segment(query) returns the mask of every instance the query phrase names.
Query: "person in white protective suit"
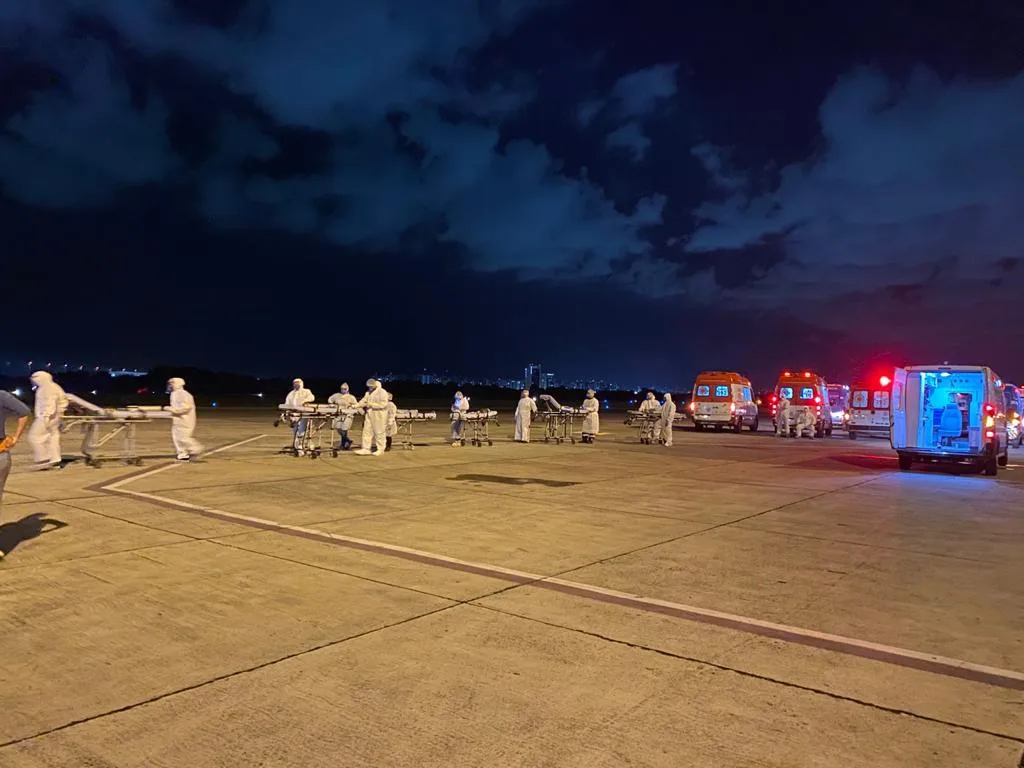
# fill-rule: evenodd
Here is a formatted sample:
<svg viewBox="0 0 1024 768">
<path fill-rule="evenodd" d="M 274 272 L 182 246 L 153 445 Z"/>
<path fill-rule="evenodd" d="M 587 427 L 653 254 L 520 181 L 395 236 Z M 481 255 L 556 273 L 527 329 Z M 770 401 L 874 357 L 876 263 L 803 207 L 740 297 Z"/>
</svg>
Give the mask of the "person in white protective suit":
<svg viewBox="0 0 1024 768">
<path fill-rule="evenodd" d="M 360 448 L 354 452 L 358 455 L 383 455 L 386 445 L 387 412 L 388 394 L 379 381 L 371 378 L 367 382 L 368 391 L 361 400 L 357 402 L 356 407 L 364 409 L 364 425 L 361 444 Z M 371 443 L 375 451 L 370 450 Z"/>
<path fill-rule="evenodd" d="M 812 409 L 805 406 L 795 409 L 790 407 L 791 422 L 795 428 L 795 437 L 800 438 L 806 430 L 810 439 L 814 439 L 815 435 L 816 417 Z M 796 410 L 795 414 L 792 413 Z"/>
<path fill-rule="evenodd" d="M 469 398 L 464 396 L 461 391 L 457 391 L 454 397 L 452 406 L 451 439 L 453 448 L 462 444 L 462 434 L 464 423 L 463 419 L 465 415 L 469 410 Z"/>
<path fill-rule="evenodd" d="M 515 413 L 515 422 L 514 441 L 526 443 L 530 442 L 530 431 L 532 421 L 538 410 L 535 402 L 530 396 L 529 390 L 525 389 L 521 391 L 521 397 L 517 405 Z"/>
<path fill-rule="evenodd" d="M 661 405 L 657 400 L 653 392 L 648 392 L 644 401 L 640 405 L 638 410 L 642 413 L 653 413 L 661 410 Z"/>
<path fill-rule="evenodd" d="M 385 451 L 390 451 L 392 448 L 393 437 L 398 433 L 397 414 L 397 406 L 393 401 L 393 394 L 388 391 L 387 396 L 388 400 L 386 410 L 387 417 L 386 430 L 386 442 Z"/>
<path fill-rule="evenodd" d="M 350 450 L 352 443 L 348 434 L 354 420 L 354 414 L 341 414 L 334 420 L 332 426 L 339 433 L 341 450 Z M 356 397 L 350 393 L 350 389 L 348 383 L 342 383 L 338 392 L 330 396 L 328 403 L 344 409 L 354 409 L 358 401 Z"/>
<path fill-rule="evenodd" d="M 789 437 L 790 415 L 791 404 L 789 399 L 782 395 L 778 401 L 776 419 L 777 430 L 775 434 L 779 437 Z"/>
<path fill-rule="evenodd" d="M 672 398 L 671 392 L 670 393 L 664 393 L 664 403 L 661 413 L 661 418 L 659 424 L 661 441 L 664 446 L 671 447 L 673 443 L 673 429 L 674 419 L 677 411 L 677 407 Z"/>
<path fill-rule="evenodd" d="M 311 404 L 315 401 L 314 394 L 306 388 L 302 379 L 297 378 L 292 381 L 292 388 L 286 397 L 284 404 L 289 407 L 296 408 Z M 302 452 L 302 443 L 306 432 L 307 420 L 299 417 L 293 423 L 293 448 L 300 453 Z"/>
<path fill-rule="evenodd" d="M 582 408 L 584 415 L 581 431 L 582 435 L 582 442 L 587 443 L 593 443 L 599 432 L 599 416 L 600 404 L 596 397 L 596 393 L 593 389 L 589 389 L 586 394 L 586 398 L 582 401 Z"/>
<path fill-rule="evenodd" d="M 188 461 L 202 453 L 203 448 L 199 442 L 194 439 L 193 434 L 195 429 L 197 416 L 194 398 L 185 388 L 185 379 L 175 377 L 168 380 L 167 389 L 170 397 L 168 410 L 172 416 L 171 436 L 176 453 L 176 458 L 180 461 Z"/>
<path fill-rule="evenodd" d="M 53 379 L 52 375 L 45 371 L 37 371 L 31 375 L 30 379 L 35 390 L 34 418 L 28 432 L 28 440 L 33 452 L 35 462 L 34 469 L 48 469 L 61 466 L 62 458 L 60 439 L 60 420 L 69 405 L 65 392 Z"/>
</svg>

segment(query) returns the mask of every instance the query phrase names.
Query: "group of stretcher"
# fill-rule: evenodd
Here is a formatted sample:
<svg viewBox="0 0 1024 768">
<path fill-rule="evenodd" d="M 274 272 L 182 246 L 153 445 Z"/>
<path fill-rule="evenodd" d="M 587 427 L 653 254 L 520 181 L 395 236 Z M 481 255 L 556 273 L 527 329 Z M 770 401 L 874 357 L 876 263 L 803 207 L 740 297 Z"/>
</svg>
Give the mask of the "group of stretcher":
<svg viewBox="0 0 1024 768">
<path fill-rule="evenodd" d="M 348 408 L 331 404 L 312 404 L 296 407 L 282 404 L 278 406 L 279 414 L 274 426 L 284 423 L 296 428 L 294 444 L 281 450 L 296 456 L 307 456 L 316 459 L 326 452 L 337 458 L 342 449 L 340 432 L 342 419 L 364 414 L 362 409 Z M 410 450 L 414 449 L 413 424 L 437 420 L 436 412 L 423 412 L 413 409 L 398 409 L 395 415 L 395 432 L 391 438 L 404 448 Z"/>
<path fill-rule="evenodd" d="M 637 429 L 640 443 L 645 444 L 657 444 L 663 441 L 660 434 L 660 428 L 662 416 L 660 410 L 641 411 L 637 410 L 628 410 L 624 424 Z M 684 421 L 684 414 L 676 413 L 673 420 L 673 426 L 681 425 Z"/>
<path fill-rule="evenodd" d="M 497 420 L 498 412 L 490 409 L 461 412 L 452 412 L 451 417 L 453 424 L 453 443 L 465 446 L 468 440 L 470 445 L 480 447 L 486 444 L 491 447 L 494 440 L 490 437 L 489 430 L 491 424 L 499 425 Z M 461 427 L 456 429 L 455 424 L 461 421 Z"/>
</svg>

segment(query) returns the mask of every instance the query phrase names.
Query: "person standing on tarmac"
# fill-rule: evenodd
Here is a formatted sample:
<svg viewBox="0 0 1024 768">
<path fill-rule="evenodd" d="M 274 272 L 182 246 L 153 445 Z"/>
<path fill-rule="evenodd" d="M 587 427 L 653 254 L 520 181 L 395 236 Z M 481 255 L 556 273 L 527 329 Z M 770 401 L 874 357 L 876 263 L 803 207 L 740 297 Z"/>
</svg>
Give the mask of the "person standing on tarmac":
<svg viewBox="0 0 1024 768">
<path fill-rule="evenodd" d="M 20 439 L 26 428 L 31 417 L 32 412 L 29 407 L 5 390 L 0 390 L 0 510 L 2 506 L 5 485 L 11 471 L 12 463 L 10 452 Z M 14 434 L 8 436 L 5 429 L 8 418 L 17 418 Z M 0 550 L 0 559 L 4 558 L 6 553 Z"/>
</svg>

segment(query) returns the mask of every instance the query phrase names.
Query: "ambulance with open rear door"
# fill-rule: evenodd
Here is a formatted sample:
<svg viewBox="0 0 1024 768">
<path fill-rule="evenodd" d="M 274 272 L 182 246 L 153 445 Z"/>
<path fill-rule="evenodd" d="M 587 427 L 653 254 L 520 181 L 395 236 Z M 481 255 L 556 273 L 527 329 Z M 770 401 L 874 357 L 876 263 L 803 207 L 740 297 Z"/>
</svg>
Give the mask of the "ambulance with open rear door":
<svg viewBox="0 0 1024 768">
<path fill-rule="evenodd" d="M 935 462 L 978 465 L 986 475 L 995 476 L 999 467 L 1008 464 L 1008 442 L 1003 383 L 992 369 L 984 366 L 943 365 L 913 366 L 895 369 L 892 384 L 890 440 L 898 455 L 900 470 L 909 470 L 914 462 Z"/>
</svg>

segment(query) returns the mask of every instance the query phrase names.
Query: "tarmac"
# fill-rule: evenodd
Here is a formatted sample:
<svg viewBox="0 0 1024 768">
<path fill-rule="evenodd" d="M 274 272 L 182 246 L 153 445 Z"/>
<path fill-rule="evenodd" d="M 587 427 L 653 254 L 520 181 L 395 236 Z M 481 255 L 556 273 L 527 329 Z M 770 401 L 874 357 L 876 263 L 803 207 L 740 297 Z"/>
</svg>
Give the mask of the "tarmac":
<svg viewBox="0 0 1024 768">
<path fill-rule="evenodd" d="M 4 768 L 227 768 L 472 767 L 845 768 L 1016 768 L 1024 763 L 1024 465 L 1018 450 L 997 479 L 925 467 L 901 473 L 885 440 L 779 440 L 768 434 L 675 431 L 674 446 L 641 445 L 619 416 L 605 414 L 597 444 L 513 444 L 508 414 L 493 431 L 494 446 L 452 448 L 445 439 L 447 420 L 416 428 L 417 447 L 376 456 L 296 457 L 277 453 L 291 436 L 268 412 L 212 410 L 201 412 L 197 437 L 212 450 L 195 463 L 172 462 L 166 422 L 140 426 L 144 466 L 70 464 L 60 471 L 28 472 L 26 448 L 19 444 L 0 519 L 0 620 L 4 657 L 0 688 L 0 765 Z M 78 439 L 68 434 L 64 453 L 73 457 Z"/>
</svg>

